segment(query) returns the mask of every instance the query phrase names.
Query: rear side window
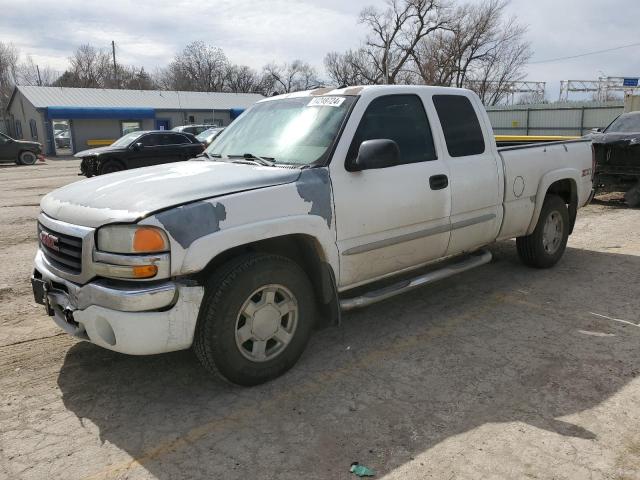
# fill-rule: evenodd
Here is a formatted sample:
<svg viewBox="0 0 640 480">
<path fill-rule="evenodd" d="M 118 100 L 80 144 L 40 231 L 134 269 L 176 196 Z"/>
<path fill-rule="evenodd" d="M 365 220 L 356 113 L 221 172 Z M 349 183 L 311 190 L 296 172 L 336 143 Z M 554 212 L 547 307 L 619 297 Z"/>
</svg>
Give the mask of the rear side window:
<svg viewBox="0 0 640 480">
<path fill-rule="evenodd" d="M 186 136 L 177 134 L 169 134 L 167 135 L 171 138 L 168 139 L 168 144 L 172 144 L 176 145 L 183 144 L 187 144 L 191 143 L 189 139 Z"/>
<path fill-rule="evenodd" d="M 149 134 L 144 136 L 138 141 L 141 143 L 145 146 L 148 147 L 157 146 L 162 144 L 160 135 L 154 134 Z"/>
<path fill-rule="evenodd" d="M 355 161 L 361 143 L 367 140 L 378 139 L 391 139 L 398 144 L 401 158 L 399 163 L 404 164 L 421 162 L 437 159 L 430 127 L 421 99 L 415 95 L 390 95 L 377 98 L 368 106 L 359 125 L 349 150 L 347 158 L 349 163 Z"/>
<path fill-rule="evenodd" d="M 433 101 L 441 124 L 450 157 L 459 157 L 484 153 L 485 149 L 484 138 L 477 115 L 470 101 L 467 97 L 459 95 L 433 95 Z"/>
</svg>

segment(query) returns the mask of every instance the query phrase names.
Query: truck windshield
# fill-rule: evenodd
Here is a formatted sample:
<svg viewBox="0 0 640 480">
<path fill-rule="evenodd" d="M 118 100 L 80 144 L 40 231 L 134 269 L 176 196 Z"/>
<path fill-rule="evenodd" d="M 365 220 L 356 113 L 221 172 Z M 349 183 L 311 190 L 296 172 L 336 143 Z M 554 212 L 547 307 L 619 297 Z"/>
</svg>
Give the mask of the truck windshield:
<svg viewBox="0 0 640 480">
<path fill-rule="evenodd" d="M 273 159 L 275 163 L 307 165 L 322 159 L 327 155 L 351 106 L 357 97 L 333 96 L 324 96 L 312 97 L 301 97 L 264 101 L 254 105 L 236 120 L 217 137 L 206 151 L 211 156 L 232 157 L 242 156 L 248 153 L 255 156 Z"/>
</svg>

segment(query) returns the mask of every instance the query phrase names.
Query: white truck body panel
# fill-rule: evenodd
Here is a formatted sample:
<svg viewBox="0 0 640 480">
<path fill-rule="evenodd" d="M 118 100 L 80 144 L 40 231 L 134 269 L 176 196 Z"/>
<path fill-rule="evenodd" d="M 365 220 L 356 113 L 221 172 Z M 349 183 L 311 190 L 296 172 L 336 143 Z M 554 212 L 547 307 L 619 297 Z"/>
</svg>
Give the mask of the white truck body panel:
<svg viewBox="0 0 640 480">
<path fill-rule="evenodd" d="M 174 303 L 143 312 L 126 311 L 125 307 L 108 306 L 109 294 L 118 305 L 131 305 L 131 298 L 144 298 L 145 304 L 154 305 L 154 289 L 145 290 L 146 281 L 119 285 L 116 281 L 99 285 L 100 300 L 79 310 L 76 299 L 81 296 L 86 304 L 94 295 L 86 287 L 102 280 L 81 274 L 70 275 L 39 251 L 35 272 L 43 281 L 66 285 L 69 297 L 55 308 L 56 321 L 69 332 L 108 348 L 135 355 L 188 348 L 193 338 L 199 304 L 203 294 L 202 285 L 194 285 L 193 275 L 203 271 L 211 262 L 235 248 L 280 237 L 301 236 L 313 243 L 313 249 L 322 265 L 327 265 L 334 283 L 334 295 L 362 285 L 488 245 L 496 241 L 530 234 L 534 229 L 549 187 L 556 181 L 573 182 L 578 208 L 587 202 L 592 188 L 590 142 L 578 141 L 496 149 L 490 122 L 477 96 L 470 91 L 438 87 L 398 86 L 374 86 L 340 89 L 321 89 L 269 98 L 262 102 L 304 97 L 357 97 L 342 127 L 326 164 L 300 169 L 209 161 L 183 162 L 116 173 L 78 182 L 48 194 L 42 201 L 42 221 L 58 229 L 61 236 L 82 232 L 83 262 L 91 263 L 97 249 L 94 237 L 101 226 L 123 223 L 157 226 L 166 232 L 170 245 L 170 276 L 152 283 L 175 293 Z M 369 105 L 376 99 L 396 95 L 413 95 L 420 99 L 431 129 L 436 159 L 350 172 L 346 161 L 352 141 Z M 433 96 L 466 96 L 477 115 L 485 145 L 484 152 L 472 155 L 451 156 Z M 434 188 L 430 179 L 447 176 L 448 185 Z M 64 320 L 68 310 L 75 311 L 75 324 Z M 152 331 L 153 342 L 143 332 Z"/>
</svg>

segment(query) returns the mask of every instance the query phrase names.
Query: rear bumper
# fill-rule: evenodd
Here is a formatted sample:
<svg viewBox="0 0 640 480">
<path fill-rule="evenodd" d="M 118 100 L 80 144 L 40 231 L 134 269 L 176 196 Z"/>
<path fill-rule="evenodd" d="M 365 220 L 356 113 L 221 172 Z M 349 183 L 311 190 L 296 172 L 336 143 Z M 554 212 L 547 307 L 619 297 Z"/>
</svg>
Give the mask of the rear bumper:
<svg viewBox="0 0 640 480">
<path fill-rule="evenodd" d="M 99 280 L 81 286 L 68 281 L 50 271 L 43 260 L 41 252 L 37 253 L 33 279 L 36 301 L 44 302 L 48 311 L 58 326 L 71 335 L 114 351 L 136 355 L 161 353 L 185 349 L 191 347 L 204 287 L 188 285 L 177 281 L 148 284 L 140 282 L 119 283 Z M 37 298 L 36 285 L 44 288 L 44 298 Z"/>
</svg>

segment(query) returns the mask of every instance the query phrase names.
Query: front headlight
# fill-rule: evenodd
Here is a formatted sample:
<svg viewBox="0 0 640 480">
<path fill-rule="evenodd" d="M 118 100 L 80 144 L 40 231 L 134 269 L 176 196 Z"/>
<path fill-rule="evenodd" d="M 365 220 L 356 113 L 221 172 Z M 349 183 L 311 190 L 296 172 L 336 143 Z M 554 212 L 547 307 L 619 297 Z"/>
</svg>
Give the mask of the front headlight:
<svg viewBox="0 0 640 480">
<path fill-rule="evenodd" d="M 126 225 L 111 225 L 100 228 L 97 233 L 97 249 L 101 251 L 113 253 L 136 254 L 157 253 L 169 251 L 170 247 L 169 241 L 165 232 L 158 228 L 150 226 Z"/>
<path fill-rule="evenodd" d="M 170 245 L 167 235 L 162 229 L 151 226 L 125 225 L 108 225 L 97 230 L 96 249 L 93 253 L 93 268 L 97 275 L 108 278 L 131 279 L 151 279 L 168 278 L 170 274 Z"/>
</svg>

